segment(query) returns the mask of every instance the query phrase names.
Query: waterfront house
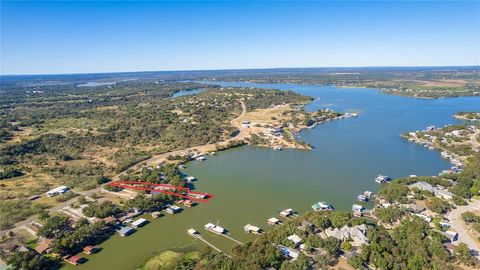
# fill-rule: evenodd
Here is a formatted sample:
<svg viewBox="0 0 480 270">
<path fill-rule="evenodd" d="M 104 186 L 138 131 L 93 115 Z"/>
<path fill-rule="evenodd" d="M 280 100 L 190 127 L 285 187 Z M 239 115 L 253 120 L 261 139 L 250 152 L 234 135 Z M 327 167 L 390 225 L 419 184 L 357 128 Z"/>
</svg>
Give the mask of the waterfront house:
<svg viewBox="0 0 480 270">
<path fill-rule="evenodd" d="M 306 231 L 310 230 L 314 230 L 315 228 L 314 224 L 308 221 L 304 220 L 305 221 L 302 221 L 301 225 L 296 228 L 298 229 L 305 232 Z"/>
<path fill-rule="evenodd" d="M 270 218 L 267 221 L 268 225 L 272 226 L 273 225 L 277 225 L 281 223 L 280 220 L 274 217 Z"/>
<path fill-rule="evenodd" d="M 362 224 L 354 227 L 350 227 L 346 225 L 343 227 L 339 229 L 340 228 L 331 229 L 333 228 L 328 228 L 324 231 L 326 236 L 329 237 L 333 237 L 338 239 L 342 241 L 346 241 L 350 239 L 352 240 L 352 245 L 355 246 L 360 246 L 364 244 L 368 244 L 370 242 L 369 241 L 366 235 L 367 229 L 366 224 Z"/>
<path fill-rule="evenodd" d="M 410 185 L 411 188 L 416 188 L 422 191 L 428 191 L 432 193 L 434 193 L 435 189 L 433 186 L 426 182 L 422 181 L 421 181 Z"/>
<path fill-rule="evenodd" d="M 53 240 L 51 239 L 44 239 L 40 244 L 35 247 L 35 251 L 40 254 L 47 254 L 52 252 L 51 247 L 50 247 Z"/>
<path fill-rule="evenodd" d="M 67 190 L 68 192 L 68 187 L 66 186 L 60 186 L 58 187 L 57 187 L 53 189 L 46 192 L 46 194 L 48 197 L 52 197 L 57 195 L 65 193 Z"/>
<path fill-rule="evenodd" d="M 83 252 L 88 255 L 94 254 L 95 253 L 99 251 L 101 249 L 96 246 L 87 246 L 83 248 Z"/>
<path fill-rule="evenodd" d="M 143 226 L 148 223 L 148 220 L 147 220 L 143 218 L 140 218 L 130 224 L 135 228 L 138 228 Z"/>
<path fill-rule="evenodd" d="M 289 217 L 294 214 L 293 209 L 286 209 L 280 212 L 280 216 L 284 217 L 286 217 L 284 218 Z"/>
<path fill-rule="evenodd" d="M 301 242 L 302 241 L 301 237 L 295 234 L 288 236 L 287 239 L 293 242 L 295 246 L 298 246 Z"/>
<path fill-rule="evenodd" d="M 119 230 L 118 231 L 119 235 L 123 237 L 127 236 L 133 233 L 134 233 L 135 230 L 133 228 L 126 226 L 124 227 L 123 227 Z"/>
</svg>

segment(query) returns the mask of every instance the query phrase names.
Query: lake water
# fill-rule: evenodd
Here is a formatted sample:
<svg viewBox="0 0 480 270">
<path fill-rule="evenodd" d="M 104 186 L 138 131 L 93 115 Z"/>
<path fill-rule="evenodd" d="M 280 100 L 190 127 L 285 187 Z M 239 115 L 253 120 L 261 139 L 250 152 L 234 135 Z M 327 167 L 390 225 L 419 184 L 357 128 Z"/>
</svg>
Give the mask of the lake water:
<svg viewBox="0 0 480 270">
<path fill-rule="evenodd" d="M 183 96 L 197 94 L 205 90 L 206 89 L 203 88 L 199 89 L 186 91 L 182 91 L 174 93 L 171 98 L 175 98 Z"/>
<path fill-rule="evenodd" d="M 65 266 L 74 269 L 133 269 L 141 264 L 149 256 L 161 250 L 175 248 L 187 250 L 203 247 L 186 234 L 187 228 L 195 228 L 207 239 L 227 252 L 234 242 L 205 231 L 202 226 L 211 221 L 230 230 L 233 237 L 242 241 L 252 240 L 254 236 L 243 233 L 243 226 L 249 223 L 268 230 L 266 220 L 286 208 L 293 208 L 300 213 L 309 210 L 311 205 L 318 201 L 328 201 L 337 209 L 350 210 L 356 196 L 366 190 L 377 191 L 379 186 L 373 180 L 380 173 L 395 177 L 404 177 L 410 174 L 425 175 L 434 175 L 450 166 L 448 162 L 440 157 L 439 153 L 409 142 L 399 137 L 401 133 L 425 128 L 428 124 L 441 126 L 460 122 L 451 117 L 456 111 L 480 110 L 480 97 L 427 100 L 387 95 L 373 89 L 343 89 L 326 86 L 280 84 L 214 83 L 226 86 L 249 86 L 293 90 L 299 93 L 321 98 L 307 107 L 308 111 L 327 107 L 342 112 L 359 112 L 359 117 L 329 122 L 311 130 L 302 131 L 300 138 L 316 147 L 311 151 L 285 150 L 277 153 L 271 149 L 246 146 L 221 152 L 205 161 L 190 162 L 184 172 L 198 178 L 196 189 L 217 195 L 213 200 L 173 216 L 160 217 L 132 235 L 122 239 L 117 234 L 101 245 L 103 249 L 100 253 L 86 257 L 90 260 L 82 266 Z"/>
</svg>

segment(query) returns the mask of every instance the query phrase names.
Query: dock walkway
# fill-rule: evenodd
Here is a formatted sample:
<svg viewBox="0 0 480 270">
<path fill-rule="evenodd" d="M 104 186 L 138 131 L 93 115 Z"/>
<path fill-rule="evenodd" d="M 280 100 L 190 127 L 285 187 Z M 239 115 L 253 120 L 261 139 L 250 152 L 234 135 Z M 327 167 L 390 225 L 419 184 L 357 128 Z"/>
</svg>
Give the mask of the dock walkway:
<svg viewBox="0 0 480 270">
<path fill-rule="evenodd" d="M 227 254 L 217 247 L 215 246 L 211 243 L 202 237 L 201 235 L 195 236 L 191 234 L 188 234 L 191 236 L 196 239 L 198 239 L 203 242 L 210 247 L 220 253 L 222 253 L 229 257 L 230 259 L 231 257 L 231 256 Z"/>
</svg>

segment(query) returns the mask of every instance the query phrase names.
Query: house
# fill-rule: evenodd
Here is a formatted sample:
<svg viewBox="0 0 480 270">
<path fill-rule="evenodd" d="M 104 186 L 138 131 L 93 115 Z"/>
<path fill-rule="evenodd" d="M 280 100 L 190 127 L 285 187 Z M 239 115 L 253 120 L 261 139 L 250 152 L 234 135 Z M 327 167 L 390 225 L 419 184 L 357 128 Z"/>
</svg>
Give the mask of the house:
<svg viewBox="0 0 480 270">
<path fill-rule="evenodd" d="M 99 247 L 95 246 L 87 246 L 83 248 L 83 252 L 88 255 L 90 255 L 95 253 L 99 251 L 100 249 Z"/>
<path fill-rule="evenodd" d="M 302 240 L 301 237 L 297 236 L 299 235 L 294 234 L 289 236 L 288 235 L 287 239 L 293 242 L 295 245 L 296 246 L 300 244 Z"/>
<path fill-rule="evenodd" d="M 85 260 L 86 259 L 77 255 L 74 256 L 71 256 L 66 258 L 65 261 L 66 261 L 71 264 L 73 265 L 77 265 L 84 262 Z"/>
<path fill-rule="evenodd" d="M 119 235 L 123 237 L 127 236 L 133 233 L 134 233 L 135 230 L 133 228 L 126 226 L 124 227 L 123 227 L 119 230 L 118 231 Z"/>
<path fill-rule="evenodd" d="M 51 252 L 52 251 L 50 246 L 53 240 L 51 239 L 45 239 L 45 240 L 35 247 L 35 251 L 40 254 L 47 254 Z"/>
<path fill-rule="evenodd" d="M 108 216 L 110 217 L 106 217 L 102 219 L 105 222 L 111 224 L 116 224 L 117 222 L 116 218 L 112 216 Z"/>
<path fill-rule="evenodd" d="M 302 221 L 301 225 L 296 228 L 300 230 L 302 231 L 305 231 L 310 230 L 315 228 L 314 224 L 308 221 L 304 220 L 305 221 Z"/>
<path fill-rule="evenodd" d="M 243 128 L 250 128 L 250 126 L 251 122 L 249 121 L 242 121 L 241 125 L 242 125 Z"/>
<path fill-rule="evenodd" d="M 458 233 L 453 231 L 447 230 L 449 231 L 444 232 L 443 235 L 447 237 L 450 241 L 451 242 L 457 241 L 458 239 Z"/>
<path fill-rule="evenodd" d="M 18 247 L 18 245 L 12 242 L 7 242 L 9 243 L 4 243 L 0 245 L 0 249 L 8 253 L 15 251 Z"/>
<path fill-rule="evenodd" d="M 413 214 L 421 218 L 425 221 L 429 223 L 431 222 L 432 218 L 423 214 L 422 214 L 417 213 Z"/>
<path fill-rule="evenodd" d="M 435 196 L 441 198 L 448 200 L 453 199 L 453 194 L 450 192 L 445 190 L 439 189 L 437 189 L 435 193 Z"/>
<path fill-rule="evenodd" d="M 148 220 L 147 220 L 143 218 L 140 218 L 130 224 L 135 228 L 138 228 L 143 226 L 148 223 Z"/>
<path fill-rule="evenodd" d="M 365 224 L 363 224 L 358 226 L 352 227 L 345 226 L 339 229 L 340 228 L 331 229 L 333 228 L 327 228 L 325 231 L 326 236 L 329 237 L 333 237 L 338 239 L 342 241 L 346 241 L 350 239 L 352 240 L 352 245 L 355 246 L 360 246 L 364 244 L 368 244 L 369 242 L 368 238 L 366 236 L 367 228 Z"/>
<path fill-rule="evenodd" d="M 268 225 L 272 226 L 273 225 L 277 225 L 281 223 L 280 220 L 274 217 L 270 218 L 267 221 Z"/>
<path fill-rule="evenodd" d="M 426 182 L 422 181 L 418 182 L 417 182 L 409 186 L 412 188 L 416 188 L 422 191 L 428 191 L 432 193 L 436 192 L 435 191 L 435 188 L 431 185 Z"/>
<path fill-rule="evenodd" d="M 62 194 L 69 190 L 70 189 L 66 186 L 61 186 L 57 187 L 51 190 L 46 192 L 46 194 L 48 197 L 52 197 L 57 195 Z"/>
<path fill-rule="evenodd" d="M 403 205 L 404 209 L 405 207 L 407 211 L 414 213 L 419 213 L 425 210 L 425 208 L 418 205 L 419 204 L 412 203 L 411 204 L 407 204 Z"/>
</svg>

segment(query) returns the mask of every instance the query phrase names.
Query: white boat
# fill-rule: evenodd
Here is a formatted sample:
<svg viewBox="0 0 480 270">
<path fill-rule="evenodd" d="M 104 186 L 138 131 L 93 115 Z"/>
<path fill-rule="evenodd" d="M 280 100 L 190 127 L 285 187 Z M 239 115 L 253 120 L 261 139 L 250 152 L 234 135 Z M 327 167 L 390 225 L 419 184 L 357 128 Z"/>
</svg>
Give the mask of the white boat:
<svg viewBox="0 0 480 270">
<path fill-rule="evenodd" d="M 280 147 L 277 146 L 272 149 L 275 151 L 280 151 L 284 150 Z"/>
</svg>

